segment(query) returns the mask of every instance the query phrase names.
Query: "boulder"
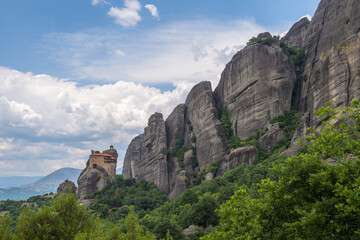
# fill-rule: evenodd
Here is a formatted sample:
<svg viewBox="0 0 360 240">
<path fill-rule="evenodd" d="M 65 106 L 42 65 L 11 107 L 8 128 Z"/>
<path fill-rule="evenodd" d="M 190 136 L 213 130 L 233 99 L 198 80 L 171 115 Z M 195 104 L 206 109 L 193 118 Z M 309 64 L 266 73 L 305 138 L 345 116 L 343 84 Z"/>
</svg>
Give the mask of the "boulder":
<svg viewBox="0 0 360 240">
<path fill-rule="evenodd" d="M 72 183 L 74 182 L 68 180 L 67 178 L 64 182 L 59 185 L 57 189 L 57 193 L 71 193 L 76 194 L 76 188 L 77 190 L 75 183 Z"/>
<path fill-rule="evenodd" d="M 242 164 L 246 164 L 250 165 L 255 158 L 256 156 L 256 151 L 255 147 L 251 146 L 249 147 L 243 147 L 233 150 L 230 154 L 226 155 L 224 159 L 220 164 L 218 170 L 217 175 L 223 175 L 226 171 L 234 168 Z"/>
<path fill-rule="evenodd" d="M 261 137 L 259 138 L 260 146 L 265 149 L 269 151 L 282 139 L 285 138 L 285 135 L 279 125 L 279 123 L 274 123 L 276 124 L 270 125 L 268 132 Z"/>
</svg>

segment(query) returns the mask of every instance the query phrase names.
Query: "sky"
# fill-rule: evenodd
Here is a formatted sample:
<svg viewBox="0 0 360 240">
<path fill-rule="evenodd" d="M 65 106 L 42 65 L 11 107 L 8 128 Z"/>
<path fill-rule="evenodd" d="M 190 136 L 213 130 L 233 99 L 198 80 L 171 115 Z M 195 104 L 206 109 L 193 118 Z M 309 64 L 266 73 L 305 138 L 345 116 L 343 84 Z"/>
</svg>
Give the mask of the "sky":
<svg viewBox="0 0 360 240">
<path fill-rule="evenodd" d="M 122 166 L 127 146 L 133 137 L 142 133 L 150 115 L 160 111 L 166 119 L 176 105 L 183 103 L 192 86 L 201 81 L 210 81 L 214 89 L 226 64 L 236 52 L 242 49 L 250 38 L 268 30 L 274 35 L 282 35 L 300 18 L 307 16 L 311 19 L 317 7 L 319 0 L 288 0 L 123 0 L 0 0 L 0 176 L 43 176 L 63 167 L 84 168 L 91 150 L 106 150 L 113 144 L 119 153 L 118 167 Z"/>
</svg>

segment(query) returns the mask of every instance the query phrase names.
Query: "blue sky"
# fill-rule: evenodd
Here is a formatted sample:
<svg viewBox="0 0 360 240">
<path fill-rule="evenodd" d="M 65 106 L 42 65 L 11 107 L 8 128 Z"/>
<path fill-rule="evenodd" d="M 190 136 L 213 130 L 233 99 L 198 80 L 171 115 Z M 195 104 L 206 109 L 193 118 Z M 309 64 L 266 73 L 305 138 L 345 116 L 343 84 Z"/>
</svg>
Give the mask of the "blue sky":
<svg viewBox="0 0 360 240">
<path fill-rule="evenodd" d="M 277 35 L 285 32 L 301 17 L 314 14 L 319 1 L 309 0 L 298 1 L 292 0 L 258 0 L 254 1 L 232 0 L 225 1 L 205 0 L 15 0 L 0 0 L 0 176 L 21 175 L 34 176 L 47 174 L 61 167 L 72 167 L 83 168 L 91 149 L 103 150 L 113 143 L 119 152 L 120 166 L 128 144 L 132 137 L 142 132 L 150 115 L 158 110 L 166 117 L 176 105 L 182 102 L 193 85 L 204 80 L 209 80 L 215 88 L 222 70 L 233 54 L 243 48 L 247 40 L 261 32 L 268 31 Z"/>
</svg>

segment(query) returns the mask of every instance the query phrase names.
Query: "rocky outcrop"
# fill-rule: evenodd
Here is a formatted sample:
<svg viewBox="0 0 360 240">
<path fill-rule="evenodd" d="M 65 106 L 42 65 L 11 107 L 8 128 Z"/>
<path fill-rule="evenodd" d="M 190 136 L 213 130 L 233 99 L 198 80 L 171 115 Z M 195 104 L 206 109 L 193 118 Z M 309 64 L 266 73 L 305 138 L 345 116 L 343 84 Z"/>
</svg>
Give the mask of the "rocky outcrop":
<svg viewBox="0 0 360 240">
<path fill-rule="evenodd" d="M 77 190 L 75 183 L 73 183 L 73 182 L 66 179 L 63 183 L 61 183 L 57 189 L 57 193 L 71 193 L 76 194 L 76 190 Z"/>
<path fill-rule="evenodd" d="M 93 150 L 87 162 L 86 167 L 81 173 L 77 181 L 78 187 L 76 192 L 77 198 L 81 201 L 88 195 L 94 192 L 98 191 L 102 189 L 106 186 L 108 181 L 112 181 L 116 175 L 116 170 L 117 158 L 113 157 L 118 155 L 116 150 L 111 144 L 110 149 L 106 150 L 102 153 L 95 153 Z"/>
<path fill-rule="evenodd" d="M 167 139 L 165 123 L 161 113 L 155 113 L 148 119 L 148 126 L 144 129 L 144 133 L 133 140 L 130 145 L 125 156 L 124 163 L 123 174 L 125 178 L 133 177 L 139 181 L 143 179 L 147 181 L 155 183 L 159 187 L 168 192 L 168 180 L 167 157 Z"/>
<path fill-rule="evenodd" d="M 133 139 L 130 143 L 127 149 L 124 160 L 123 169 L 122 173 L 124 178 L 126 179 L 131 178 L 135 178 L 135 173 L 134 168 L 135 162 L 140 161 L 142 155 L 143 147 L 143 134 L 141 134 Z"/>
<path fill-rule="evenodd" d="M 304 41 L 306 35 L 307 29 L 310 23 L 309 19 L 306 17 L 303 18 L 293 25 L 286 35 L 280 41 L 290 46 L 296 46 L 303 47 Z"/>
<path fill-rule="evenodd" d="M 202 82 L 193 87 L 186 99 L 185 104 L 187 108 L 187 116 L 193 127 L 193 131 L 195 135 L 196 139 L 197 158 L 201 172 L 208 164 L 214 163 L 222 158 L 226 152 L 226 138 L 222 130 L 222 126 L 218 118 L 218 113 L 213 96 L 210 82 Z"/>
<path fill-rule="evenodd" d="M 77 197 L 80 201 L 82 200 L 88 195 L 94 192 L 99 191 L 104 188 L 107 184 L 107 179 L 111 177 L 109 175 L 104 168 L 100 167 L 94 168 L 90 168 L 87 164 L 87 167 L 83 170 L 78 179 L 78 182 Z"/>
<path fill-rule="evenodd" d="M 285 135 L 279 125 L 279 122 L 269 126 L 268 132 L 259 138 L 260 146 L 268 151 L 272 149 L 280 140 L 285 138 Z"/>
<path fill-rule="evenodd" d="M 292 92 L 296 79 L 296 75 L 294 69 L 294 65 L 290 59 L 284 54 L 279 46 L 279 42 L 275 41 L 271 46 L 261 43 L 254 43 L 249 45 L 235 55 L 227 65 L 221 76 L 220 81 L 214 92 L 215 98 L 217 103 L 218 109 L 225 108 L 229 109 L 232 125 L 236 136 L 245 139 L 258 131 L 262 131 L 268 123 L 269 119 L 281 114 L 285 110 L 289 110 L 291 105 L 291 98 Z"/>
<path fill-rule="evenodd" d="M 220 163 L 217 174 L 219 175 L 223 175 L 226 171 L 234 168 L 242 164 L 248 164 L 250 165 L 252 163 L 256 156 L 256 151 L 255 147 L 251 146 L 249 147 L 243 147 L 233 150 L 230 154 L 225 156 L 224 160 Z"/>
</svg>

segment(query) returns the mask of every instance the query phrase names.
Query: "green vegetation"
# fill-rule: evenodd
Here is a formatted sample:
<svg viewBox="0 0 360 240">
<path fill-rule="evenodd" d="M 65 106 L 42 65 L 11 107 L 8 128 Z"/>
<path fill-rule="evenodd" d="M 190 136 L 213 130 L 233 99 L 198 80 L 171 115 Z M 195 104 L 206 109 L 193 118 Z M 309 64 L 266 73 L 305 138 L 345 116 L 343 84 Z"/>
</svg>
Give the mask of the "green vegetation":
<svg viewBox="0 0 360 240">
<path fill-rule="evenodd" d="M 274 42 L 275 41 L 273 37 L 269 36 L 270 37 L 262 38 L 256 38 L 254 37 L 249 40 L 249 43 L 260 43 L 266 45 L 271 46 Z"/>
<path fill-rule="evenodd" d="M 259 196 L 251 196 L 245 188 L 241 188 L 230 200 L 221 206 L 219 212 L 221 225 L 217 226 L 215 231 L 201 239 L 335 239 L 359 239 L 360 231 L 360 175 L 360 109 L 359 101 L 353 101 L 353 105 L 341 112 L 333 110 L 329 107 L 321 108 L 317 115 L 323 118 L 322 129 L 318 132 L 311 128 L 312 134 L 308 136 L 307 153 L 302 153 L 292 158 L 287 160 L 285 164 L 277 164 L 271 171 L 278 180 L 264 179 L 260 185 Z M 338 162 L 338 164 L 332 164 L 323 160 L 329 160 Z M 352 159 L 347 160 L 351 155 Z"/>
<path fill-rule="evenodd" d="M 101 178 L 101 176 L 97 176 L 96 178 L 96 182 L 99 182 Z"/>
<path fill-rule="evenodd" d="M 174 150 L 170 152 L 170 156 L 175 157 L 176 157 L 180 167 L 183 169 L 184 169 L 184 155 L 188 150 L 184 145 L 184 139 L 182 138 L 178 139 L 177 139 L 175 143 L 175 148 Z"/>
<path fill-rule="evenodd" d="M 270 124 L 279 123 L 280 128 L 284 131 L 285 137 L 285 138 L 279 141 L 272 151 L 280 153 L 287 149 L 290 146 L 291 140 L 293 136 L 300 121 L 299 117 L 297 116 L 298 114 L 295 108 L 292 108 L 288 111 L 284 111 L 284 113 L 270 120 Z"/>
<path fill-rule="evenodd" d="M 300 67 L 306 60 L 306 54 L 304 50 L 297 46 L 289 46 L 283 43 L 280 43 L 280 47 L 281 47 L 284 54 L 286 55 L 293 61 L 294 65 Z"/>
<path fill-rule="evenodd" d="M 349 17 L 346 21 L 346 25 L 348 25 L 350 21 L 350 19 Z"/>
<path fill-rule="evenodd" d="M 109 218 L 112 220 L 117 220 L 126 216 L 130 210 L 129 206 L 134 206 L 136 211 L 141 211 L 141 215 L 144 215 L 150 211 L 162 205 L 166 200 L 166 195 L 164 191 L 157 188 L 155 184 L 147 182 L 143 180 L 138 183 L 136 183 L 134 179 L 123 179 L 122 175 L 117 175 L 115 179 L 103 189 L 86 197 L 89 199 L 95 199 L 95 201 L 90 207 L 96 214 L 102 218 Z"/>
</svg>

